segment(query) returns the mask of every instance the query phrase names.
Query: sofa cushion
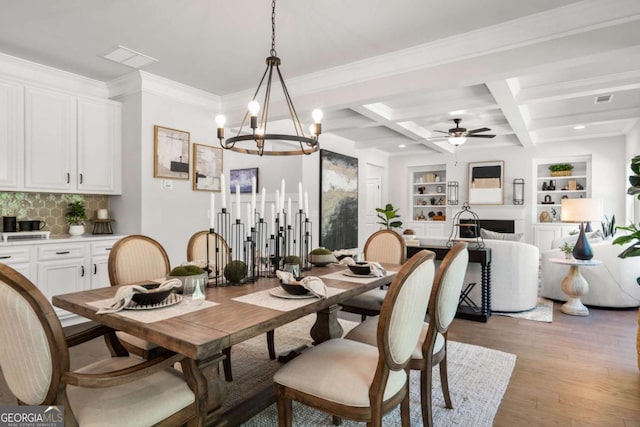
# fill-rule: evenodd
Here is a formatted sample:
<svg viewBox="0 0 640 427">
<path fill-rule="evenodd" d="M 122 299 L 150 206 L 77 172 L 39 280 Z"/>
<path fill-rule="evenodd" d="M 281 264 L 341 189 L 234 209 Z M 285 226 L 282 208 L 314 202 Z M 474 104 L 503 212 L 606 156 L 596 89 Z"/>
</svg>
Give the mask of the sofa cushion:
<svg viewBox="0 0 640 427">
<path fill-rule="evenodd" d="M 480 228 L 480 234 L 483 239 L 497 240 L 516 241 L 522 241 L 523 233 L 502 233 L 484 229 L 485 228 Z"/>
</svg>

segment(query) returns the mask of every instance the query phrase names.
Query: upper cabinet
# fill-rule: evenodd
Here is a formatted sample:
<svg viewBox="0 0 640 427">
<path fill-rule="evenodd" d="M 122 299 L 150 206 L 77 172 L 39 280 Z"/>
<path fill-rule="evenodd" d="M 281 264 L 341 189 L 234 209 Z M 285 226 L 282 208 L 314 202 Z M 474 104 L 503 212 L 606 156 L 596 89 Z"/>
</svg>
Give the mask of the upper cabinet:
<svg viewBox="0 0 640 427">
<path fill-rule="evenodd" d="M 29 191 L 64 192 L 73 192 L 89 194 L 121 194 L 121 103 L 108 100 L 80 97 L 65 93 L 41 88 L 25 87 L 24 98 L 24 190 Z"/>
<path fill-rule="evenodd" d="M 24 130 L 23 126 L 24 120 L 23 116 L 24 106 L 23 87 L 16 83 L 0 80 L 0 188 L 14 190 L 22 187 L 23 183 L 23 174 Z"/>
</svg>

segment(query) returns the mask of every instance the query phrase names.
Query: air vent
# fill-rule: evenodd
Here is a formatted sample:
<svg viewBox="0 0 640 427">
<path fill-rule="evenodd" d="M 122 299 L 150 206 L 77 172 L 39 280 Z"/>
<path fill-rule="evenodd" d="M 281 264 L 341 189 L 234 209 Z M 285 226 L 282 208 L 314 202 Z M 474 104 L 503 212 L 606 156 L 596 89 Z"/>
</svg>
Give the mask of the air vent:
<svg viewBox="0 0 640 427">
<path fill-rule="evenodd" d="M 135 51 L 126 47 L 118 45 L 110 50 L 101 57 L 134 68 L 138 69 L 158 61 L 154 58 Z"/>
<path fill-rule="evenodd" d="M 596 97 L 594 103 L 597 104 L 604 103 L 608 103 L 612 101 L 613 95 L 602 95 Z"/>
</svg>

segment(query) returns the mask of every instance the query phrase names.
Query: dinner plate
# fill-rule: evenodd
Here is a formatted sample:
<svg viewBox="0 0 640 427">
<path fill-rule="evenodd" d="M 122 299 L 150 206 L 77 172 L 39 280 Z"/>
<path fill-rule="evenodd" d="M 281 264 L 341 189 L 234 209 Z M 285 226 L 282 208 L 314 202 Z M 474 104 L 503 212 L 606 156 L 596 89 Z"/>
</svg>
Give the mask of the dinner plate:
<svg viewBox="0 0 640 427">
<path fill-rule="evenodd" d="M 157 304 L 149 305 L 140 305 L 133 301 L 131 301 L 128 305 L 123 308 L 126 310 L 148 310 L 153 309 L 162 308 L 178 304 L 183 300 L 183 296 L 175 293 L 171 293 L 165 300 Z"/>
<path fill-rule="evenodd" d="M 354 273 L 349 270 L 342 272 L 342 274 L 350 277 L 369 278 L 378 277 L 371 273 L 365 275 L 359 274 Z"/>
<path fill-rule="evenodd" d="M 290 294 L 283 289 L 279 287 L 278 288 L 274 288 L 269 291 L 269 293 L 273 296 L 280 298 L 289 299 L 301 299 L 314 298 L 315 296 L 314 294 L 310 292 L 310 293 L 302 295 L 296 295 Z"/>
</svg>

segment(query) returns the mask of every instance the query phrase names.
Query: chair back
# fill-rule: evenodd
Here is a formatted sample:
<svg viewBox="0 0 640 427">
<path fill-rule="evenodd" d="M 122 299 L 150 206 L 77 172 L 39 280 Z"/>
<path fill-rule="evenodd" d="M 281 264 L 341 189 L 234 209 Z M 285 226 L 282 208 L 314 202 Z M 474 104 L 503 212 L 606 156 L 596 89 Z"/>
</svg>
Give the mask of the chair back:
<svg viewBox="0 0 640 427">
<path fill-rule="evenodd" d="M 25 277 L 8 266 L 0 264 L 0 343 L 0 365 L 8 387 L 20 403 L 31 405 L 54 404 L 60 383 L 61 373 L 69 371 L 69 356 L 62 327 L 53 308 L 41 291 Z"/>
<path fill-rule="evenodd" d="M 149 237 L 141 235 L 130 235 L 119 240 L 113 247 L 110 253 L 108 261 L 108 266 L 109 278 L 112 286 L 162 278 L 166 276 L 170 273 L 170 264 L 168 256 L 165 250 L 160 243 Z"/>
<path fill-rule="evenodd" d="M 207 256 L 207 235 L 209 242 L 209 261 L 208 265 L 212 268 L 214 272 L 222 270 L 230 261 L 230 252 L 228 244 L 219 234 L 206 231 L 199 231 L 192 235 L 187 246 L 187 262 L 199 260 L 206 262 Z"/>
<path fill-rule="evenodd" d="M 374 261 L 382 263 L 403 264 L 406 256 L 406 249 L 404 239 L 398 234 L 391 230 L 379 230 L 371 235 L 366 241 L 364 249 L 364 256 L 367 261 Z"/>
<path fill-rule="evenodd" d="M 429 300 L 435 272 L 434 259 L 434 253 L 426 250 L 422 250 L 408 261 L 396 275 L 388 290 L 381 309 L 377 332 L 377 343 L 381 357 L 390 370 L 399 370 L 404 368 L 408 362 L 418 342 Z"/>
</svg>

